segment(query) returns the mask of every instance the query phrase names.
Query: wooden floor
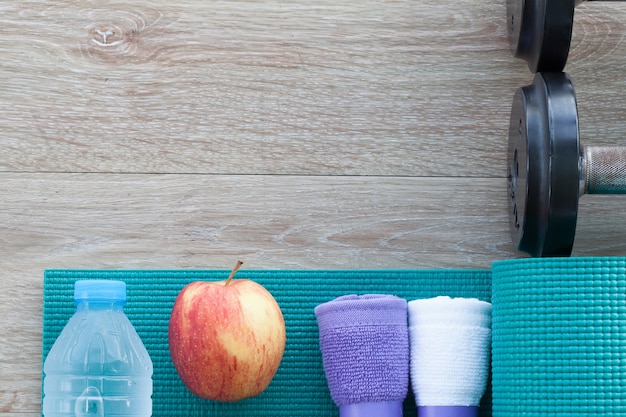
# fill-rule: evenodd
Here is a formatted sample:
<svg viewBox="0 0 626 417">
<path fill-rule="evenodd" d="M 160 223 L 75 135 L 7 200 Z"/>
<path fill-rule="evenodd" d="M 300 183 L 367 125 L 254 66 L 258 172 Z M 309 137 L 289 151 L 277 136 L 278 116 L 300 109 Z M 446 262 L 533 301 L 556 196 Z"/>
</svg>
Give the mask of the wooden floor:
<svg viewBox="0 0 626 417">
<path fill-rule="evenodd" d="M 508 44 L 505 0 L 378 0 L 143 1 L 118 2 L 70 1 L 3 1 L 0 10 L 0 417 L 40 416 L 42 279 L 45 268 L 102 268 L 229 269 L 241 258 L 250 269 L 488 268 L 493 260 L 519 257 L 508 235 L 506 153 L 510 103 L 515 89 L 533 81 L 524 63 L 511 57 Z M 577 88 L 582 140 L 590 144 L 620 144 L 626 127 L 626 3 L 595 2 L 579 5 L 568 68 Z M 626 217 L 624 197 L 584 196 L 581 203 L 574 255 L 626 255 Z"/>
</svg>

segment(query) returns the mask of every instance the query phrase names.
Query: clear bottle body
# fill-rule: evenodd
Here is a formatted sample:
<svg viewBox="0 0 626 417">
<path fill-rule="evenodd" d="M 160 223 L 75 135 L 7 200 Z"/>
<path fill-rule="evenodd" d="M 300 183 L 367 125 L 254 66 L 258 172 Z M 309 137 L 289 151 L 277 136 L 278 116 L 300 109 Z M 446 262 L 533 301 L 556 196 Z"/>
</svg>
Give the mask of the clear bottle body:
<svg viewBox="0 0 626 417">
<path fill-rule="evenodd" d="M 152 413 L 152 362 L 139 336 L 123 311 L 123 301 L 94 301 L 77 301 L 77 310 L 63 330 L 51 349 L 44 363 L 44 382 L 43 417 L 150 417 Z"/>
</svg>

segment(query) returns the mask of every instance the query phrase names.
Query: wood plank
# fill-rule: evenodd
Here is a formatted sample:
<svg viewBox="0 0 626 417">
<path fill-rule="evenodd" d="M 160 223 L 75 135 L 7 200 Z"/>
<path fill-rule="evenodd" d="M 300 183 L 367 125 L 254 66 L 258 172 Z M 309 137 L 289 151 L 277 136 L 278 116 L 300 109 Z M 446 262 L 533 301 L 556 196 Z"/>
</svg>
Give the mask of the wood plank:
<svg viewBox="0 0 626 417">
<path fill-rule="evenodd" d="M 626 89 L 626 74 L 623 69 L 626 64 L 624 45 L 626 34 L 624 29 L 626 2 L 585 2 L 576 8 L 572 42 L 568 64 L 565 69 L 571 76 L 575 85 L 578 101 L 581 140 L 586 144 L 611 145 L 625 145 L 624 136 L 626 115 L 624 101 L 624 93 Z"/>
<path fill-rule="evenodd" d="M 494 259 L 513 255 L 508 243 L 506 208 L 506 182 L 502 179 L 470 179 L 378 177 L 251 176 L 79 174 L 3 174 L 0 188 L 0 217 L 2 248 L 7 251 L 3 261 L 10 270 L 18 270 L 24 266 L 57 267 L 71 266 L 104 268 L 119 267 L 153 268 L 182 267 L 229 267 L 236 257 L 247 257 L 249 267 L 285 269 L 311 268 L 328 269 L 337 268 L 360 269 L 450 267 L 486 267 Z"/>
<path fill-rule="evenodd" d="M 306 2 L 252 1 L 188 2 L 138 1 L 103 4 L 67 1 L 55 2 L 7 2 L 0 5 L 0 48 L 3 57 L 0 73 L 3 151 L 0 157 L 0 170 L 39 172 L 116 172 L 258 174 L 448 176 L 503 177 L 510 100 L 515 88 L 529 83 L 531 78 L 523 62 L 510 57 L 503 0 L 419 1 Z M 621 22 L 626 21 L 626 7 L 615 5 L 586 7 L 578 22 L 570 69 L 580 85 L 590 85 L 580 102 L 585 108 L 584 133 L 602 131 L 609 142 L 618 140 L 616 123 L 626 117 L 621 93 L 625 85 L 619 69 L 626 64 L 626 49 Z"/>
</svg>

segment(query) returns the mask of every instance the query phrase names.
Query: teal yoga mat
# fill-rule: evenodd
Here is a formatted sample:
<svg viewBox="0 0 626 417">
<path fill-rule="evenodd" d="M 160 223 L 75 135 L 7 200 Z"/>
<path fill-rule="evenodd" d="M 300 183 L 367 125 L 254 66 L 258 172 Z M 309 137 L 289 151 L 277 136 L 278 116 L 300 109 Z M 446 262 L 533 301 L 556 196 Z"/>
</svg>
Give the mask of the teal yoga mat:
<svg viewBox="0 0 626 417">
<path fill-rule="evenodd" d="M 170 360 L 167 339 L 168 320 L 175 297 L 187 283 L 198 280 L 212 281 L 226 279 L 230 271 L 139 271 L 47 270 L 44 277 L 43 334 L 43 359 L 74 310 L 73 299 L 73 283 L 79 279 L 118 279 L 126 282 L 128 299 L 125 311 L 148 349 L 154 364 L 153 417 L 194 417 L 219 416 L 223 417 L 338 416 L 338 411 L 330 396 L 325 379 L 318 342 L 318 329 L 313 310 L 317 305 L 346 294 L 382 293 L 395 295 L 409 300 L 444 295 L 455 297 L 473 297 L 490 302 L 491 275 L 489 271 L 465 270 L 341 271 L 264 271 L 240 270 L 236 277 L 251 279 L 263 285 L 273 294 L 283 311 L 287 328 L 287 346 L 280 368 L 267 390 L 258 397 L 235 403 L 220 403 L 196 398 L 185 389 Z M 405 402 L 405 417 L 416 417 L 416 409 L 410 393 Z M 491 416 L 490 395 L 488 391 L 481 406 L 481 416 Z"/>
<path fill-rule="evenodd" d="M 543 417 L 626 416 L 626 258 L 560 258 L 556 259 L 527 259 L 496 262 L 492 266 L 493 281 L 492 286 L 492 352 L 493 416 Z"/>
</svg>

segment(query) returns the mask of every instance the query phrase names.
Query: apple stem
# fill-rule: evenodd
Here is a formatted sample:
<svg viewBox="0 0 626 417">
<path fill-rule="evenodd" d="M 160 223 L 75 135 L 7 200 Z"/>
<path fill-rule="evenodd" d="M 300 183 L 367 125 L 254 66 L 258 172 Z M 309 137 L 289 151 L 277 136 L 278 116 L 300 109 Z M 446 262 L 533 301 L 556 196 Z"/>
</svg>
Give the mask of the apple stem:
<svg viewBox="0 0 626 417">
<path fill-rule="evenodd" d="M 239 260 L 238 259 L 237 263 L 234 268 L 231 272 L 229 276 L 225 285 L 229 285 L 232 282 L 233 278 L 237 272 L 243 264 L 243 262 Z"/>
</svg>

